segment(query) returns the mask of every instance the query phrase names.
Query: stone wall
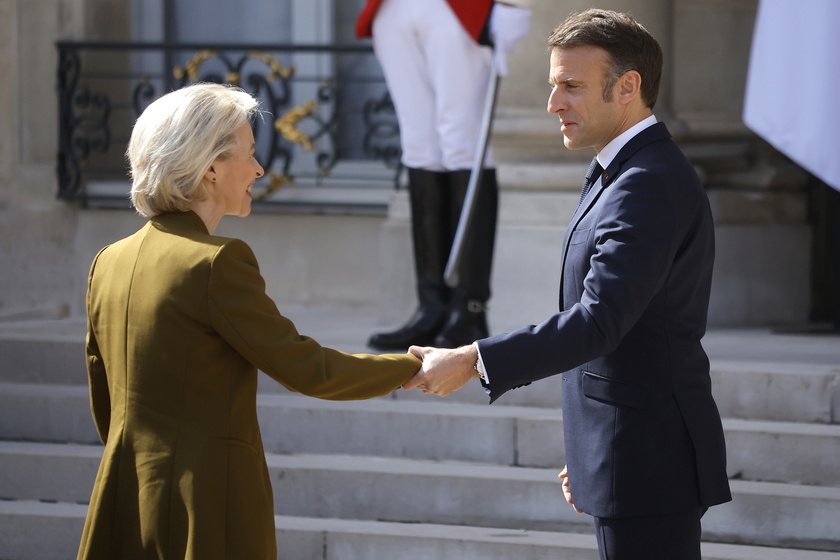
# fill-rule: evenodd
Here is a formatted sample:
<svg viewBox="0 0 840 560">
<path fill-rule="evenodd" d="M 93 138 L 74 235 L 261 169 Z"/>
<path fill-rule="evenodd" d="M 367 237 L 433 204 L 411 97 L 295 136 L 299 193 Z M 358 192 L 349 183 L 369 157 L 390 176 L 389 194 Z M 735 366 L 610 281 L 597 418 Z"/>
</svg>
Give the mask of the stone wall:
<svg viewBox="0 0 840 560">
<path fill-rule="evenodd" d="M 66 313 L 68 308 L 68 284 L 74 280 L 68 272 L 72 265 L 72 248 L 76 217 L 75 208 L 56 200 L 55 160 L 57 143 L 57 103 L 55 92 L 57 57 L 53 42 L 60 37 L 81 36 L 81 11 L 79 3 L 71 0 L 0 0 L 0 68 L 4 77 L 0 82 L 0 226 L 0 316 L 14 316 L 20 314 L 49 316 Z"/>
</svg>

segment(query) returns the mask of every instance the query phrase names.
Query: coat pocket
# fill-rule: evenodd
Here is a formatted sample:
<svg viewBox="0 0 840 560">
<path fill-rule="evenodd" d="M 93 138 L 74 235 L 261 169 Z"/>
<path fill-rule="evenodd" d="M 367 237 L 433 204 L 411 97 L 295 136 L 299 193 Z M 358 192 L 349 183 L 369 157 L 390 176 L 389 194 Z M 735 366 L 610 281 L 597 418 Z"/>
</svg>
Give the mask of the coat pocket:
<svg viewBox="0 0 840 560">
<path fill-rule="evenodd" d="M 569 245 L 578 245 L 586 242 L 589 237 L 590 229 L 583 229 L 581 230 L 574 230 L 571 234 L 569 240 Z"/>
<path fill-rule="evenodd" d="M 587 371 L 583 371 L 582 386 L 584 395 L 592 399 L 609 404 L 629 407 L 642 410 L 647 408 L 647 393 L 644 389 L 619 381 L 595 374 Z"/>
<path fill-rule="evenodd" d="M 249 450 L 258 456 L 260 454 L 259 450 L 253 445 L 246 441 L 240 439 L 234 438 L 227 438 L 217 437 L 211 439 L 211 443 L 217 445 L 231 446 L 244 448 Z"/>
</svg>

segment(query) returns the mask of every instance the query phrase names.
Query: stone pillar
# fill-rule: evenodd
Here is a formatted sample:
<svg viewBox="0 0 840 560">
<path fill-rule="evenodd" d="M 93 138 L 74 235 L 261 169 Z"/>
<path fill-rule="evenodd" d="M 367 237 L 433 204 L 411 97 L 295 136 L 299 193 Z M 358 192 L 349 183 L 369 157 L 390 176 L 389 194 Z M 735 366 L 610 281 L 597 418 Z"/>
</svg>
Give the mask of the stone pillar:
<svg viewBox="0 0 840 560">
<path fill-rule="evenodd" d="M 673 79 L 675 62 L 673 16 L 675 0 L 618 0 L 611 3 L 610 9 L 630 14 L 656 38 L 662 48 L 664 60 L 663 71 L 658 99 L 654 111 L 659 119 L 667 121 L 671 120 L 673 113 Z"/>
<path fill-rule="evenodd" d="M 710 2 L 706 0 L 682 0 L 674 6 L 674 55 L 673 76 L 674 106 L 677 116 L 694 136 L 717 137 L 749 136 L 741 120 L 741 116 L 752 36 L 758 0 L 734 0 L 730 2 Z"/>
<path fill-rule="evenodd" d="M 0 86 L 0 253 L 3 257 L 0 276 L 0 318 L 66 315 L 75 272 L 72 260 L 72 245 L 75 214 L 67 204 L 56 200 L 55 156 L 57 147 L 57 101 L 55 92 L 57 53 L 53 42 L 60 38 L 81 35 L 81 4 L 75 0 L 0 0 L 0 74 L 6 78 Z"/>
</svg>

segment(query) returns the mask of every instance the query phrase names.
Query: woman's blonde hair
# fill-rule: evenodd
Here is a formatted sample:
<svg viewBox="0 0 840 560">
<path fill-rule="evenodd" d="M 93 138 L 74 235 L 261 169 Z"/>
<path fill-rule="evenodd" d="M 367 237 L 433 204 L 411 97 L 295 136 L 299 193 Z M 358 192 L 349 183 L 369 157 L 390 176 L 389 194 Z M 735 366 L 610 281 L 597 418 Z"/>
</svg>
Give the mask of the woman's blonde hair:
<svg viewBox="0 0 840 560">
<path fill-rule="evenodd" d="M 127 151 L 132 182 L 131 201 L 138 213 L 147 218 L 166 212 L 188 210 L 192 201 L 203 199 L 202 178 L 215 159 L 226 156 L 238 144 L 237 131 L 258 112 L 258 100 L 239 88 L 215 84 L 195 84 L 166 94 L 149 105 L 137 120 L 132 132 Z"/>
</svg>

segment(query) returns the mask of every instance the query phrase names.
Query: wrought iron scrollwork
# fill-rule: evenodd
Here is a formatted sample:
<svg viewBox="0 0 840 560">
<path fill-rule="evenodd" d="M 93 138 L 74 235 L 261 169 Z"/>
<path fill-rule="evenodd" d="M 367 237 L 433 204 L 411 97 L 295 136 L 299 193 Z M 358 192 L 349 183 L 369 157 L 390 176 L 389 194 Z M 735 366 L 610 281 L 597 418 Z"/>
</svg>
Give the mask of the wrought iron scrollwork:
<svg viewBox="0 0 840 560">
<path fill-rule="evenodd" d="M 291 54 L 298 50 L 314 53 L 341 53 L 343 47 L 328 46 L 318 47 L 272 46 L 249 48 L 243 45 L 212 46 L 159 44 L 113 44 L 60 42 L 58 76 L 60 132 L 58 171 L 61 198 L 84 198 L 86 163 L 92 153 L 108 151 L 116 139 L 127 140 L 130 130 L 112 131 L 112 108 L 119 107 L 121 127 L 129 126 L 150 103 L 167 91 L 197 82 L 228 83 L 242 88 L 258 98 L 265 112 L 253 123 L 258 159 L 267 172 L 255 186 L 255 200 L 266 198 L 284 185 L 293 182 L 292 164 L 297 157 L 323 177 L 328 176 L 342 158 L 358 159 L 359 150 L 345 151 L 342 141 L 362 144 L 363 159 L 381 159 L 391 168 L 399 167 L 399 130 L 387 92 L 379 99 L 363 103 L 354 97 L 352 107 L 342 106 L 341 91 L 330 78 L 309 84 L 318 77 L 297 77 L 295 65 L 283 63 L 276 53 Z M 130 81 L 127 100 L 114 102 L 97 90 L 82 72 L 80 50 L 111 52 L 109 48 L 129 53 L 129 60 L 148 62 L 166 51 L 168 61 L 191 52 L 169 71 L 137 73 Z M 358 135 L 348 134 L 347 126 L 366 127 Z M 349 126 L 342 111 L 357 115 Z M 115 178 L 125 177 L 122 169 L 112 172 Z M 315 152 L 312 156 L 303 157 L 302 152 Z M 113 165 L 115 156 L 111 154 L 108 165 Z M 120 86 L 107 91 L 119 92 Z M 160 67 L 156 62 L 145 66 Z"/>
<path fill-rule="evenodd" d="M 134 114 L 138 115 L 156 98 L 156 92 L 154 86 L 152 85 L 148 76 L 143 75 L 132 93 L 132 105 L 134 108 Z"/>
<path fill-rule="evenodd" d="M 59 188 L 59 197 L 71 199 L 75 198 L 79 192 L 81 179 L 80 162 L 85 159 L 93 152 L 104 153 L 109 149 L 111 142 L 111 132 L 108 124 L 111 108 L 110 100 L 104 95 L 79 82 L 80 70 L 80 60 L 78 52 L 72 50 L 62 51 L 59 62 L 59 111 L 60 129 L 58 166 Z"/>
<path fill-rule="evenodd" d="M 320 149 L 317 156 L 317 162 L 321 173 L 326 176 L 334 166 L 338 158 L 336 132 L 337 116 L 339 112 L 339 97 L 333 83 L 328 81 L 322 84 L 318 91 L 318 106 L 325 106 L 330 108 L 329 115 L 326 119 L 320 117 L 318 113 L 312 114 L 312 119 L 318 126 L 316 133 L 312 136 L 313 142 L 325 136 L 329 139 L 329 145 Z"/>
<path fill-rule="evenodd" d="M 394 106 L 390 94 L 386 91 L 380 99 L 368 101 L 364 107 L 364 118 L 366 132 L 364 136 L 363 145 L 366 155 L 375 159 L 382 159 L 390 167 L 398 167 L 400 163 L 401 151 L 398 141 L 399 137 L 399 126 L 396 120 Z"/>
</svg>

